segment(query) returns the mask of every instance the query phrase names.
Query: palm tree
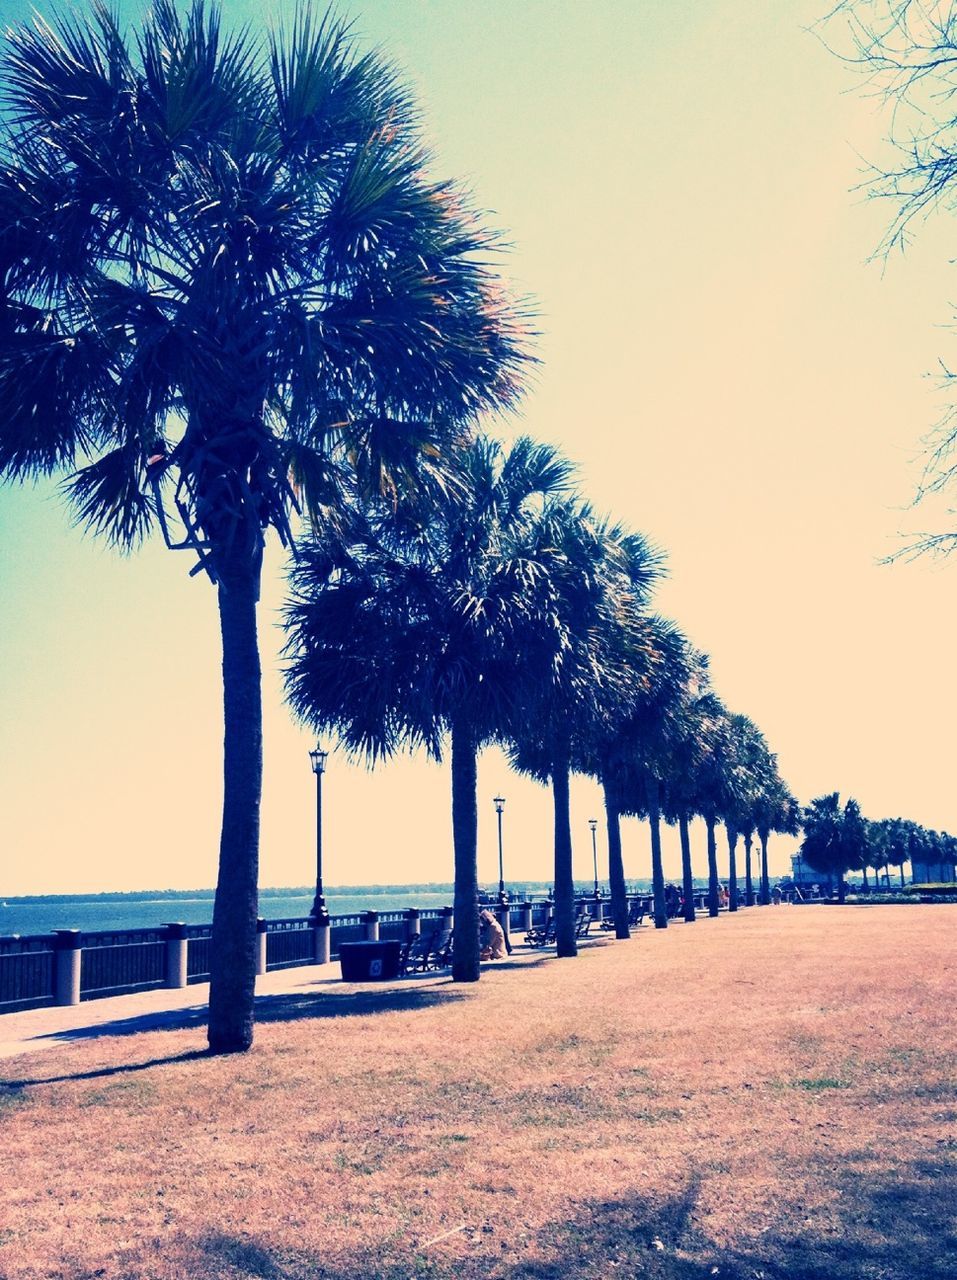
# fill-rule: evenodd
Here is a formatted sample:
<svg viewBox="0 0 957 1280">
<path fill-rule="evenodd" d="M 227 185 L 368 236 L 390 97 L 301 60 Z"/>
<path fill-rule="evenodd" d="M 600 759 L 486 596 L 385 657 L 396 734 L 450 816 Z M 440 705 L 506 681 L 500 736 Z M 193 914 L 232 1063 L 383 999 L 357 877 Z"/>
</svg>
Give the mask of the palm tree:
<svg viewBox="0 0 957 1280">
<path fill-rule="evenodd" d="M 879 820 L 882 831 L 881 842 L 884 847 L 885 866 L 893 865 L 899 868 L 901 886 L 905 884 L 903 866 L 909 855 L 909 823 L 905 819 L 897 817 Z M 889 874 L 887 880 L 889 885 Z"/>
<path fill-rule="evenodd" d="M 914 862 L 921 862 L 926 860 L 927 839 L 926 834 L 922 826 L 908 819 L 906 826 L 906 860 L 910 862 L 912 881 L 914 877 Z M 903 861 L 901 867 L 901 883 L 904 884 Z"/>
<path fill-rule="evenodd" d="M 647 625 L 655 659 L 650 666 L 647 677 L 636 690 L 630 715 L 616 729 L 613 745 L 623 803 L 622 811 L 648 819 L 651 844 L 655 928 L 667 928 L 668 919 L 661 851 L 660 825 L 667 800 L 667 781 L 675 769 L 675 751 L 688 733 L 691 706 L 698 694 L 700 656 L 672 623 L 660 618 L 650 618 Z"/>
<path fill-rule="evenodd" d="M 796 836 L 800 830 L 800 807 L 796 799 L 790 792 L 778 773 L 776 757 L 772 754 L 769 758 L 769 773 L 762 786 L 754 810 L 756 827 L 761 847 L 761 861 L 759 903 L 769 906 L 771 899 L 768 864 L 768 843 L 771 832 Z"/>
<path fill-rule="evenodd" d="M 614 667 L 622 673 L 622 680 L 607 682 L 603 691 L 601 715 L 592 720 L 593 739 L 589 742 L 583 731 L 579 735 L 579 749 L 575 762 L 578 769 L 595 777 L 601 784 L 604 797 L 609 855 L 609 882 L 612 914 L 617 940 L 630 937 L 629 912 L 622 856 L 620 821 L 626 809 L 628 793 L 635 791 L 628 730 L 639 707 L 656 678 L 654 669 L 667 658 L 659 647 L 655 621 L 644 616 L 642 610 L 633 605 L 611 619 L 610 644 L 619 646 Z M 650 550 L 642 542 L 638 552 L 632 551 L 633 566 L 643 566 Z"/>
<path fill-rule="evenodd" d="M 565 560 L 565 574 L 555 579 L 557 587 L 553 602 L 554 638 L 537 659 L 539 670 L 547 676 L 528 689 L 529 700 L 524 718 L 513 734 L 508 753 L 513 767 L 552 787 L 554 814 L 554 889 L 557 953 L 564 958 L 576 955 L 573 867 L 568 782 L 573 769 L 595 773 L 596 744 L 608 733 L 615 718 L 647 676 L 642 610 L 661 571 L 661 556 L 640 536 L 596 518 L 589 508 L 570 502 L 554 509 L 543 528 Z M 617 875 L 620 847 L 613 789 L 605 795 L 612 807 L 609 835 L 610 858 L 615 865 L 613 884 L 617 900 L 624 890 L 624 878 Z"/>
<path fill-rule="evenodd" d="M 858 802 L 851 797 L 845 805 L 842 826 L 842 846 L 844 859 L 848 869 L 863 869 L 869 856 L 867 819 L 863 817 Z M 844 901 L 844 883 L 842 874 L 839 884 L 839 900 Z"/>
<path fill-rule="evenodd" d="M 183 17 L 172 0 L 157 0 L 135 43 L 128 40 L 103 4 L 92 15 L 10 32 L 2 67 L 8 123 L 0 168 L 0 475 L 15 479 L 62 472 L 80 520 L 122 546 L 132 546 L 158 524 L 168 546 L 188 551 L 217 588 L 222 635 L 225 733 L 223 819 L 213 932 L 208 1043 L 214 1051 L 240 1051 L 251 1045 L 261 773 L 261 690 L 257 613 L 264 539 L 269 528 L 288 544 L 291 514 L 304 509 L 319 528 L 342 512 L 341 476 L 347 465 L 369 489 L 395 493 L 441 463 L 445 447 L 479 411 L 512 403 L 524 360 L 522 324 L 485 265 L 495 244 L 454 186 L 428 178 L 414 108 L 387 62 L 358 52 L 345 25 L 302 8 L 290 28 L 262 40 L 222 32 L 218 9 L 195 0 Z"/>
<path fill-rule="evenodd" d="M 733 746 L 731 732 L 731 717 L 718 697 L 709 691 L 701 698 L 697 710 L 699 722 L 698 737 L 701 753 L 695 774 L 694 790 L 696 810 L 705 822 L 707 837 L 707 853 L 709 886 L 708 897 L 709 916 L 713 918 L 719 916 L 719 882 L 717 864 L 715 828 L 723 813 L 727 810 L 732 792 L 731 763 Z"/>
<path fill-rule="evenodd" d="M 473 981 L 479 978 L 477 835 L 477 754 L 484 743 L 505 737 L 521 711 L 524 688 L 543 674 L 529 662 L 550 626 L 548 612 L 550 575 L 556 571 L 556 554 L 548 539 L 540 536 L 541 511 L 566 490 L 572 469 L 552 448 L 521 438 L 506 452 L 494 441 L 481 437 L 460 453 L 461 493 L 424 511 L 381 506 L 371 513 L 361 536 L 333 551 L 328 541 L 303 545 L 292 573 L 293 598 L 284 615 L 289 636 L 286 678 L 290 701 L 298 715 L 318 729 L 334 730 L 346 746 L 374 763 L 402 746 L 423 746 L 434 759 L 442 759 L 444 741 L 450 742 L 455 875 L 453 980 Z"/>
<path fill-rule="evenodd" d="M 800 851 L 802 857 L 814 869 L 831 877 L 836 867 L 843 866 L 841 842 L 842 813 L 839 794 L 835 792 L 813 799 L 805 809 L 802 818 L 804 836 Z M 843 886 L 843 872 L 840 880 Z"/>
<path fill-rule="evenodd" d="M 851 869 L 859 869 L 866 854 L 866 827 L 857 802 L 852 798 L 841 808 L 839 792 L 813 799 L 803 814 L 804 839 L 801 848 L 801 855 L 813 868 L 830 876 L 836 874 L 838 878 L 838 899 L 843 904 L 846 896 L 845 873 Z"/>
<path fill-rule="evenodd" d="M 880 874 L 883 873 L 884 887 L 889 889 L 890 877 L 889 869 L 892 843 L 892 827 L 891 820 L 881 819 L 873 822 L 869 830 L 869 841 L 874 852 L 878 871 L 877 882 L 880 887 Z"/>
<path fill-rule="evenodd" d="M 763 735 L 753 721 L 743 715 L 732 715 L 729 722 L 731 751 L 725 772 L 726 793 L 723 814 L 728 837 L 729 851 L 729 911 L 737 911 L 739 904 L 737 877 L 736 848 L 738 839 L 743 836 L 745 841 L 747 898 L 748 905 L 753 905 L 753 891 L 751 877 L 751 848 L 755 826 L 755 809 L 759 795 L 769 776 L 771 756 Z"/>
<path fill-rule="evenodd" d="M 683 919 L 690 924 L 695 922 L 694 883 L 690 836 L 690 823 L 698 811 L 699 772 L 705 761 L 708 748 L 707 739 L 708 713 L 714 699 L 708 688 L 708 663 L 705 654 L 697 654 L 697 672 L 692 678 L 690 696 L 681 722 L 680 737 L 677 733 L 671 751 L 671 767 L 665 783 L 665 809 L 667 820 L 678 824 L 682 864 Z"/>
<path fill-rule="evenodd" d="M 728 810 L 725 816 L 725 827 L 728 841 L 729 863 L 729 901 L 728 908 L 729 912 L 737 912 L 739 903 L 738 898 L 736 850 L 740 833 L 738 827 L 738 820 L 733 814 L 733 810 Z"/>
</svg>

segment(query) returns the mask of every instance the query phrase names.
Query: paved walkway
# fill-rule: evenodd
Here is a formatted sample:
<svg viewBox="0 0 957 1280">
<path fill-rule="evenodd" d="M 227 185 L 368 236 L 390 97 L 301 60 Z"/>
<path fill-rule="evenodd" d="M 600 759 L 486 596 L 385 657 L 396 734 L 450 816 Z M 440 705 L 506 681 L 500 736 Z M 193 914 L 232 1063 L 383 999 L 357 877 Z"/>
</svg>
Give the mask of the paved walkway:
<svg viewBox="0 0 957 1280">
<path fill-rule="evenodd" d="M 151 1030 L 206 1026 L 209 986 L 206 982 L 181 989 L 159 989 L 86 1001 L 74 1006 L 57 1006 L 0 1014 L 0 1060 L 43 1049 L 103 1036 L 128 1035 Z M 338 961 L 323 965 L 293 966 L 256 977 L 256 1020 L 260 1022 L 304 1016 L 315 1008 L 314 999 L 318 993 L 329 997 L 329 1015 L 378 1007 L 393 1000 L 397 1009 L 419 1001 L 443 998 L 433 988 L 451 984 L 450 970 L 419 973 L 387 982 L 343 983 Z M 517 942 L 509 959 L 483 965 L 483 969 L 533 964 L 554 953 L 553 949 L 542 951 Z M 578 945 L 590 945 L 599 940 L 593 935 Z"/>
<path fill-rule="evenodd" d="M 43 1049 L 103 1036 L 128 1035 L 151 1030 L 206 1026 L 209 988 L 208 982 L 181 989 L 158 989 L 85 1001 L 75 1006 L 57 1006 L 0 1014 L 0 1060 Z M 256 1022 L 304 1016 L 315 1008 L 313 1001 L 317 993 L 331 997 L 329 1012 L 361 1011 L 367 1006 L 381 1007 L 392 1000 L 396 1007 L 407 1007 L 417 999 L 433 1001 L 441 995 L 429 989 L 451 983 L 450 970 L 432 971 L 383 982 L 343 983 L 338 960 L 324 965 L 306 965 L 271 971 L 256 978 Z M 554 949 L 531 948 L 513 935 L 513 953 L 506 960 L 482 964 L 484 969 L 535 964 L 554 954 Z M 578 941 L 580 949 L 608 940 L 599 929 Z"/>
<path fill-rule="evenodd" d="M 47 1007 L 0 1015 L 0 1059 L 102 1035 L 129 1034 L 148 1030 L 205 1024 L 208 1004 L 209 984 L 205 983 L 174 990 L 161 989 L 84 1001 L 75 1006 Z M 339 962 L 321 966 L 299 966 L 270 972 L 256 978 L 257 1006 L 276 997 L 312 994 L 324 988 L 344 989 Z"/>
</svg>

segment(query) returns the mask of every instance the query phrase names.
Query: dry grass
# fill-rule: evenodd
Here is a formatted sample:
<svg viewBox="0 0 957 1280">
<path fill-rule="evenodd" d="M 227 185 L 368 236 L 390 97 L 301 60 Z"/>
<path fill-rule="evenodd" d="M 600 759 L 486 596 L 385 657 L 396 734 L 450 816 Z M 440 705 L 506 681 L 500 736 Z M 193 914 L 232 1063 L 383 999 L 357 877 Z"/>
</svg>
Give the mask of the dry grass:
<svg viewBox="0 0 957 1280">
<path fill-rule="evenodd" d="M 768 908 L 587 947 L 576 961 L 522 957 L 489 970 L 475 988 L 411 979 L 399 990 L 339 987 L 320 995 L 275 997 L 249 1056 L 220 1059 L 197 1056 L 205 1037 L 197 1027 L 92 1041 L 7 1062 L 1 1091 L 0 1276 L 172 1280 L 454 1277 L 461 1279 L 645 1276 L 676 1280 L 704 1277 L 940 1278 L 957 1274 L 954 1049 L 954 908 Z"/>
</svg>

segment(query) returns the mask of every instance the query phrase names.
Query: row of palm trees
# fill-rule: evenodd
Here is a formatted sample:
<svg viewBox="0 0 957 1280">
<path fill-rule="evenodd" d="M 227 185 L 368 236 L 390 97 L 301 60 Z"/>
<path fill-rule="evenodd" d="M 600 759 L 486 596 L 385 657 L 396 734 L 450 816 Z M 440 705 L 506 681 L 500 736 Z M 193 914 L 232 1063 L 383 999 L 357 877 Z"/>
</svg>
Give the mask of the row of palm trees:
<svg viewBox="0 0 957 1280">
<path fill-rule="evenodd" d="M 616 932 L 627 935 L 618 823 L 622 813 L 648 816 L 653 835 L 656 924 L 666 925 L 658 832 L 662 820 L 679 823 L 689 877 L 688 820 L 700 813 L 707 824 L 712 911 L 717 911 L 715 824 L 726 823 L 732 864 L 742 838 L 749 876 L 754 836 L 761 842 L 760 899 L 767 901 L 767 835 L 793 827 L 796 809 L 760 731 L 722 706 L 708 684 L 706 661 L 671 624 L 648 611 L 663 561 L 644 539 L 599 518 L 572 493 L 570 465 L 552 450 L 523 439 L 508 451 L 475 435 L 478 415 L 511 409 L 533 361 L 528 312 L 502 289 L 495 268 L 500 245 L 458 185 L 433 178 L 413 104 L 388 61 L 360 50 L 346 25 L 305 5 L 268 35 L 224 30 L 215 5 L 158 0 L 133 36 L 105 8 L 8 30 L 0 63 L 0 476 L 16 481 L 59 474 L 81 522 L 125 548 L 156 531 L 216 588 L 224 658 L 224 800 L 211 954 L 209 1048 L 240 1052 L 252 1044 L 262 752 L 261 680 L 257 614 L 264 542 L 270 530 L 291 548 L 297 523 L 310 531 L 298 547 L 287 619 L 289 699 L 304 719 L 334 727 L 348 745 L 376 760 L 405 745 L 451 750 L 457 914 L 467 920 L 475 904 L 476 756 L 484 742 L 504 741 L 516 767 L 552 783 L 560 955 L 574 955 L 568 780 L 573 769 L 599 777 L 605 790 Z M 454 973 L 461 980 L 478 976 L 477 937 L 458 929 Z"/>
<path fill-rule="evenodd" d="M 873 869 L 876 877 L 882 868 L 887 881 L 889 865 L 897 866 L 904 885 L 904 862 L 918 862 L 951 866 L 957 865 L 957 837 L 926 828 L 910 820 L 899 818 L 871 820 L 864 817 L 857 801 L 850 797 L 842 806 L 839 793 L 835 792 L 813 799 L 805 810 L 802 821 L 804 836 L 800 851 L 803 858 L 815 870 L 837 879 L 839 900 L 844 901 L 846 892 L 845 875 L 850 870 L 862 871 L 864 887 L 868 888 L 867 869 Z"/>
<path fill-rule="evenodd" d="M 489 742 L 503 745 L 514 768 L 552 786 L 554 809 L 554 896 L 558 955 L 576 955 L 569 792 L 572 771 L 594 777 L 603 787 L 608 833 L 610 898 L 617 938 L 630 934 L 619 822 L 625 814 L 649 819 L 655 925 L 668 927 L 659 827 L 664 820 L 680 827 L 686 920 L 695 920 L 689 824 L 699 815 L 708 829 L 709 911 L 718 914 L 717 825 L 727 830 L 732 912 L 739 907 L 737 851 L 743 841 L 746 903 L 769 902 L 767 847 L 771 832 L 797 832 L 799 812 L 763 735 L 749 718 L 728 712 L 710 686 L 707 659 L 668 621 L 650 611 L 650 593 L 663 572 L 663 556 L 641 536 L 599 517 L 574 491 L 572 466 L 553 447 L 522 437 L 509 448 L 480 435 L 449 453 L 457 475 L 444 494 L 427 505 L 393 494 L 388 501 L 355 499 L 341 535 L 304 538 L 293 561 L 287 611 L 286 683 L 292 708 L 318 732 L 334 731 L 345 746 L 373 763 L 403 748 L 422 748 L 437 759 L 450 744 L 456 921 L 477 919 L 477 756 Z M 478 929 L 458 927 L 454 940 L 453 977 L 463 982 L 479 979 Z M 757 890 L 752 859 L 755 836 L 761 848 Z"/>
<path fill-rule="evenodd" d="M 257 618 L 264 540 L 271 529 L 287 547 L 299 516 L 319 535 L 349 523 L 354 493 L 412 494 L 425 506 L 447 487 L 445 456 L 483 411 L 502 411 L 516 402 L 531 356 L 527 316 L 502 289 L 494 269 L 499 239 L 483 225 L 464 189 L 432 176 L 414 103 L 386 59 L 361 51 L 347 25 L 304 4 L 267 35 L 223 29 L 219 8 L 194 0 L 184 14 L 173 0 L 157 0 L 135 35 L 121 29 L 107 6 L 6 31 L 0 67 L 0 476 L 15 480 L 59 474 L 81 522 L 125 548 L 158 528 L 169 548 L 186 551 L 216 589 L 223 645 L 224 801 L 211 956 L 209 1043 L 214 1052 L 242 1051 L 252 1044 L 262 752 L 261 678 Z"/>
</svg>

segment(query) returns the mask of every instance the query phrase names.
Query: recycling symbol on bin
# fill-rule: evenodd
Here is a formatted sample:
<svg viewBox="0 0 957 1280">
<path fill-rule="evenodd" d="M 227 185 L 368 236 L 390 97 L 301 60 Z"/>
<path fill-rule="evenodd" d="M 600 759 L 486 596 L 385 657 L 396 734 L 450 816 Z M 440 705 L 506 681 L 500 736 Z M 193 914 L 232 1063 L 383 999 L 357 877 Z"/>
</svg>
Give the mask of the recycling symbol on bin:
<svg viewBox="0 0 957 1280">
<path fill-rule="evenodd" d="M 383 959 L 381 958 L 374 958 L 370 960 L 369 971 L 371 977 L 381 977 L 383 970 Z"/>
</svg>

